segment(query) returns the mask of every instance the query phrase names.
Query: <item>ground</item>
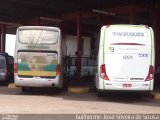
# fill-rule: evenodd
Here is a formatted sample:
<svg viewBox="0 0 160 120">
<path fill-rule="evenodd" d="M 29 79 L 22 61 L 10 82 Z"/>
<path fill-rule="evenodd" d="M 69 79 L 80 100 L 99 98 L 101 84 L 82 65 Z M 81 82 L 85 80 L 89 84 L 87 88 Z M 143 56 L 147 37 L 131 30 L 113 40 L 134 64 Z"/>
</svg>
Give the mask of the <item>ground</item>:
<svg viewBox="0 0 160 120">
<path fill-rule="evenodd" d="M 122 113 L 122 114 L 126 113 L 127 114 L 131 113 L 132 114 L 136 113 L 151 114 L 160 113 L 160 101 L 157 101 L 150 98 L 146 96 L 139 94 L 124 94 L 120 93 L 116 95 L 111 94 L 107 95 L 104 97 L 97 97 L 96 93 L 95 92 L 91 92 L 82 94 L 75 94 L 66 92 L 65 90 L 60 93 L 45 91 L 34 91 L 31 93 L 22 93 L 20 88 L 8 88 L 5 86 L 0 86 L 0 113 L 4 114 L 6 113 L 23 114 L 78 114 L 76 113 L 92 114 L 96 113 L 97 114 L 112 114 L 116 113 L 117 114 Z"/>
</svg>

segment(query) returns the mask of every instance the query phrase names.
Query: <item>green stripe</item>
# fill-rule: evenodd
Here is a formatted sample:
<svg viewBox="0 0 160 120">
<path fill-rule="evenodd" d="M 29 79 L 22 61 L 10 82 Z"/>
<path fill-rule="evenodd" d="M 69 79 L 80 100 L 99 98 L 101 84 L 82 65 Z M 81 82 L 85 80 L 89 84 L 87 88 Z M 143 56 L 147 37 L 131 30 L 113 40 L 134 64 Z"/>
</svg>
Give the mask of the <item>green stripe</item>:
<svg viewBox="0 0 160 120">
<path fill-rule="evenodd" d="M 150 64 L 151 66 L 153 61 L 152 60 L 153 56 L 152 51 L 153 53 L 152 49 L 152 45 L 153 41 L 152 37 L 153 39 L 152 33 L 151 29 L 150 31 L 151 43 L 151 48 L 150 46 L 151 50 L 149 51 L 151 51 Z M 149 89 L 150 91 L 151 89 L 151 82 L 150 80 Z"/>
<path fill-rule="evenodd" d="M 44 67 L 44 71 L 56 71 L 57 64 L 48 64 Z"/>
<path fill-rule="evenodd" d="M 34 68 L 30 68 L 28 63 L 18 63 L 18 70 L 21 71 L 34 71 L 32 70 L 36 68 L 34 67 L 38 67 L 44 71 L 56 71 L 57 64 L 46 64 L 48 65 L 42 64 L 43 65 L 36 64 L 32 64 L 32 67 Z"/>
<path fill-rule="evenodd" d="M 105 47 L 106 34 L 106 28 L 107 28 L 106 26 L 104 30 L 103 41 L 103 46 L 102 44 L 103 50 L 103 54 L 102 58 L 103 56 L 102 63 L 104 64 L 105 59 L 104 55 L 105 57 L 104 53 L 105 55 L 105 49 L 104 45 Z M 103 79 L 103 89 L 105 89 L 105 83 Z"/>
<path fill-rule="evenodd" d="M 151 31 L 150 29 L 150 31 L 151 43 L 151 54 L 150 63 L 152 66 L 152 61 L 153 63 L 152 58 L 152 51 L 153 53 L 152 48 L 152 41 L 153 43 L 152 36 L 153 38 Z"/>
<path fill-rule="evenodd" d="M 105 52 L 104 51 L 105 47 L 104 49 L 105 43 L 106 32 L 106 28 L 104 29 L 103 42 L 103 46 L 102 44 L 103 48 L 103 54 L 102 58 L 103 57 L 102 62 L 104 65 L 104 59 L 105 59 L 104 54 Z"/>
</svg>

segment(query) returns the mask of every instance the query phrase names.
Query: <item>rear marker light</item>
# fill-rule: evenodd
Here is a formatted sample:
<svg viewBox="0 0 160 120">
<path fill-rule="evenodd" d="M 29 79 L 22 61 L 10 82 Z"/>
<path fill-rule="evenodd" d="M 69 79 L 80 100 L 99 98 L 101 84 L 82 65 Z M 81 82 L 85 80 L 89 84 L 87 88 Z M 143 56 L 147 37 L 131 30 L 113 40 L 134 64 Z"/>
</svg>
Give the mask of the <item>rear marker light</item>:
<svg viewBox="0 0 160 120">
<path fill-rule="evenodd" d="M 61 73 L 61 67 L 59 63 L 57 66 L 56 73 L 56 75 L 60 75 Z"/>
<path fill-rule="evenodd" d="M 148 74 L 145 80 L 145 81 L 149 81 L 153 79 L 154 69 L 155 68 L 151 65 L 150 64 Z"/>
<path fill-rule="evenodd" d="M 17 73 L 17 63 L 14 63 L 14 73 Z"/>
<path fill-rule="evenodd" d="M 109 79 L 107 75 L 106 72 L 105 64 L 102 64 L 100 67 L 100 77 L 106 80 L 110 80 Z"/>
</svg>

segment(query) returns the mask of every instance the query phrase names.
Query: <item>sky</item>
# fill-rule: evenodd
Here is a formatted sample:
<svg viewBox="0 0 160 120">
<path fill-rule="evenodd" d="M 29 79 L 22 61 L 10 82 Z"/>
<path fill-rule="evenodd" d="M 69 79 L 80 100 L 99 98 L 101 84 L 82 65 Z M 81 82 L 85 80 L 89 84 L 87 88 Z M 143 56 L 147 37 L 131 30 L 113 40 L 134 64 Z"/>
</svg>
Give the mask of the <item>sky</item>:
<svg viewBox="0 0 160 120">
<path fill-rule="evenodd" d="M 14 56 L 15 43 L 16 37 L 16 36 L 12 34 L 13 35 L 9 34 L 6 34 L 6 44 L 5 49 L 6 47 L 6 53 L 7 53 L 12 56 Z"/>
</svg>

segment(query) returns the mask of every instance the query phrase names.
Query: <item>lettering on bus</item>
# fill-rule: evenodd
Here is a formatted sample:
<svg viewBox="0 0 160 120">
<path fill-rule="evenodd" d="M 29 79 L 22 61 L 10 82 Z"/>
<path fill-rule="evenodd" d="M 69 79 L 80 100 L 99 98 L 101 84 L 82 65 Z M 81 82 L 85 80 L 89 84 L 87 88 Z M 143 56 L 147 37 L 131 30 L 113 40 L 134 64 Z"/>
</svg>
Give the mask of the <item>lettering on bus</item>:
<svg viewBox="0 0 160 120">
<path fill-rule="evenodd" d="M 146 57 L 147 59 L 148 55 L 149 54 L 142 53 L 137 55 L 139 55 L 139 57 Z"/>
<path fill-rule="evenodd" d="M 49 46 L 39 46 L 31 45 L 26 46 L 29 48 L 27 49 L 49 49 Z"/>
<path fill-rule="evenodd" d="M 147 37 L 149 35 L 145 32 L 111 32 L 110 35 L 115 36 L 124 36 L 129 37 L 127 36 L 136 37 Z"/>
<path fill-rule="evenodd" d="M 114 47 L 108 47 L 108 49 L 110 52 L 114 52 Z"/>
<path fill-rule="evenodd" d="M 123 59 L 125 59 L 129 60 L 133 59 L 133 56 L 131 55 L 123 55 Z"/>
<path fill-rule="evenodd" d="M 130 80 L 144 80 L 144 78 L 130 78 Z"/>
</svg>

